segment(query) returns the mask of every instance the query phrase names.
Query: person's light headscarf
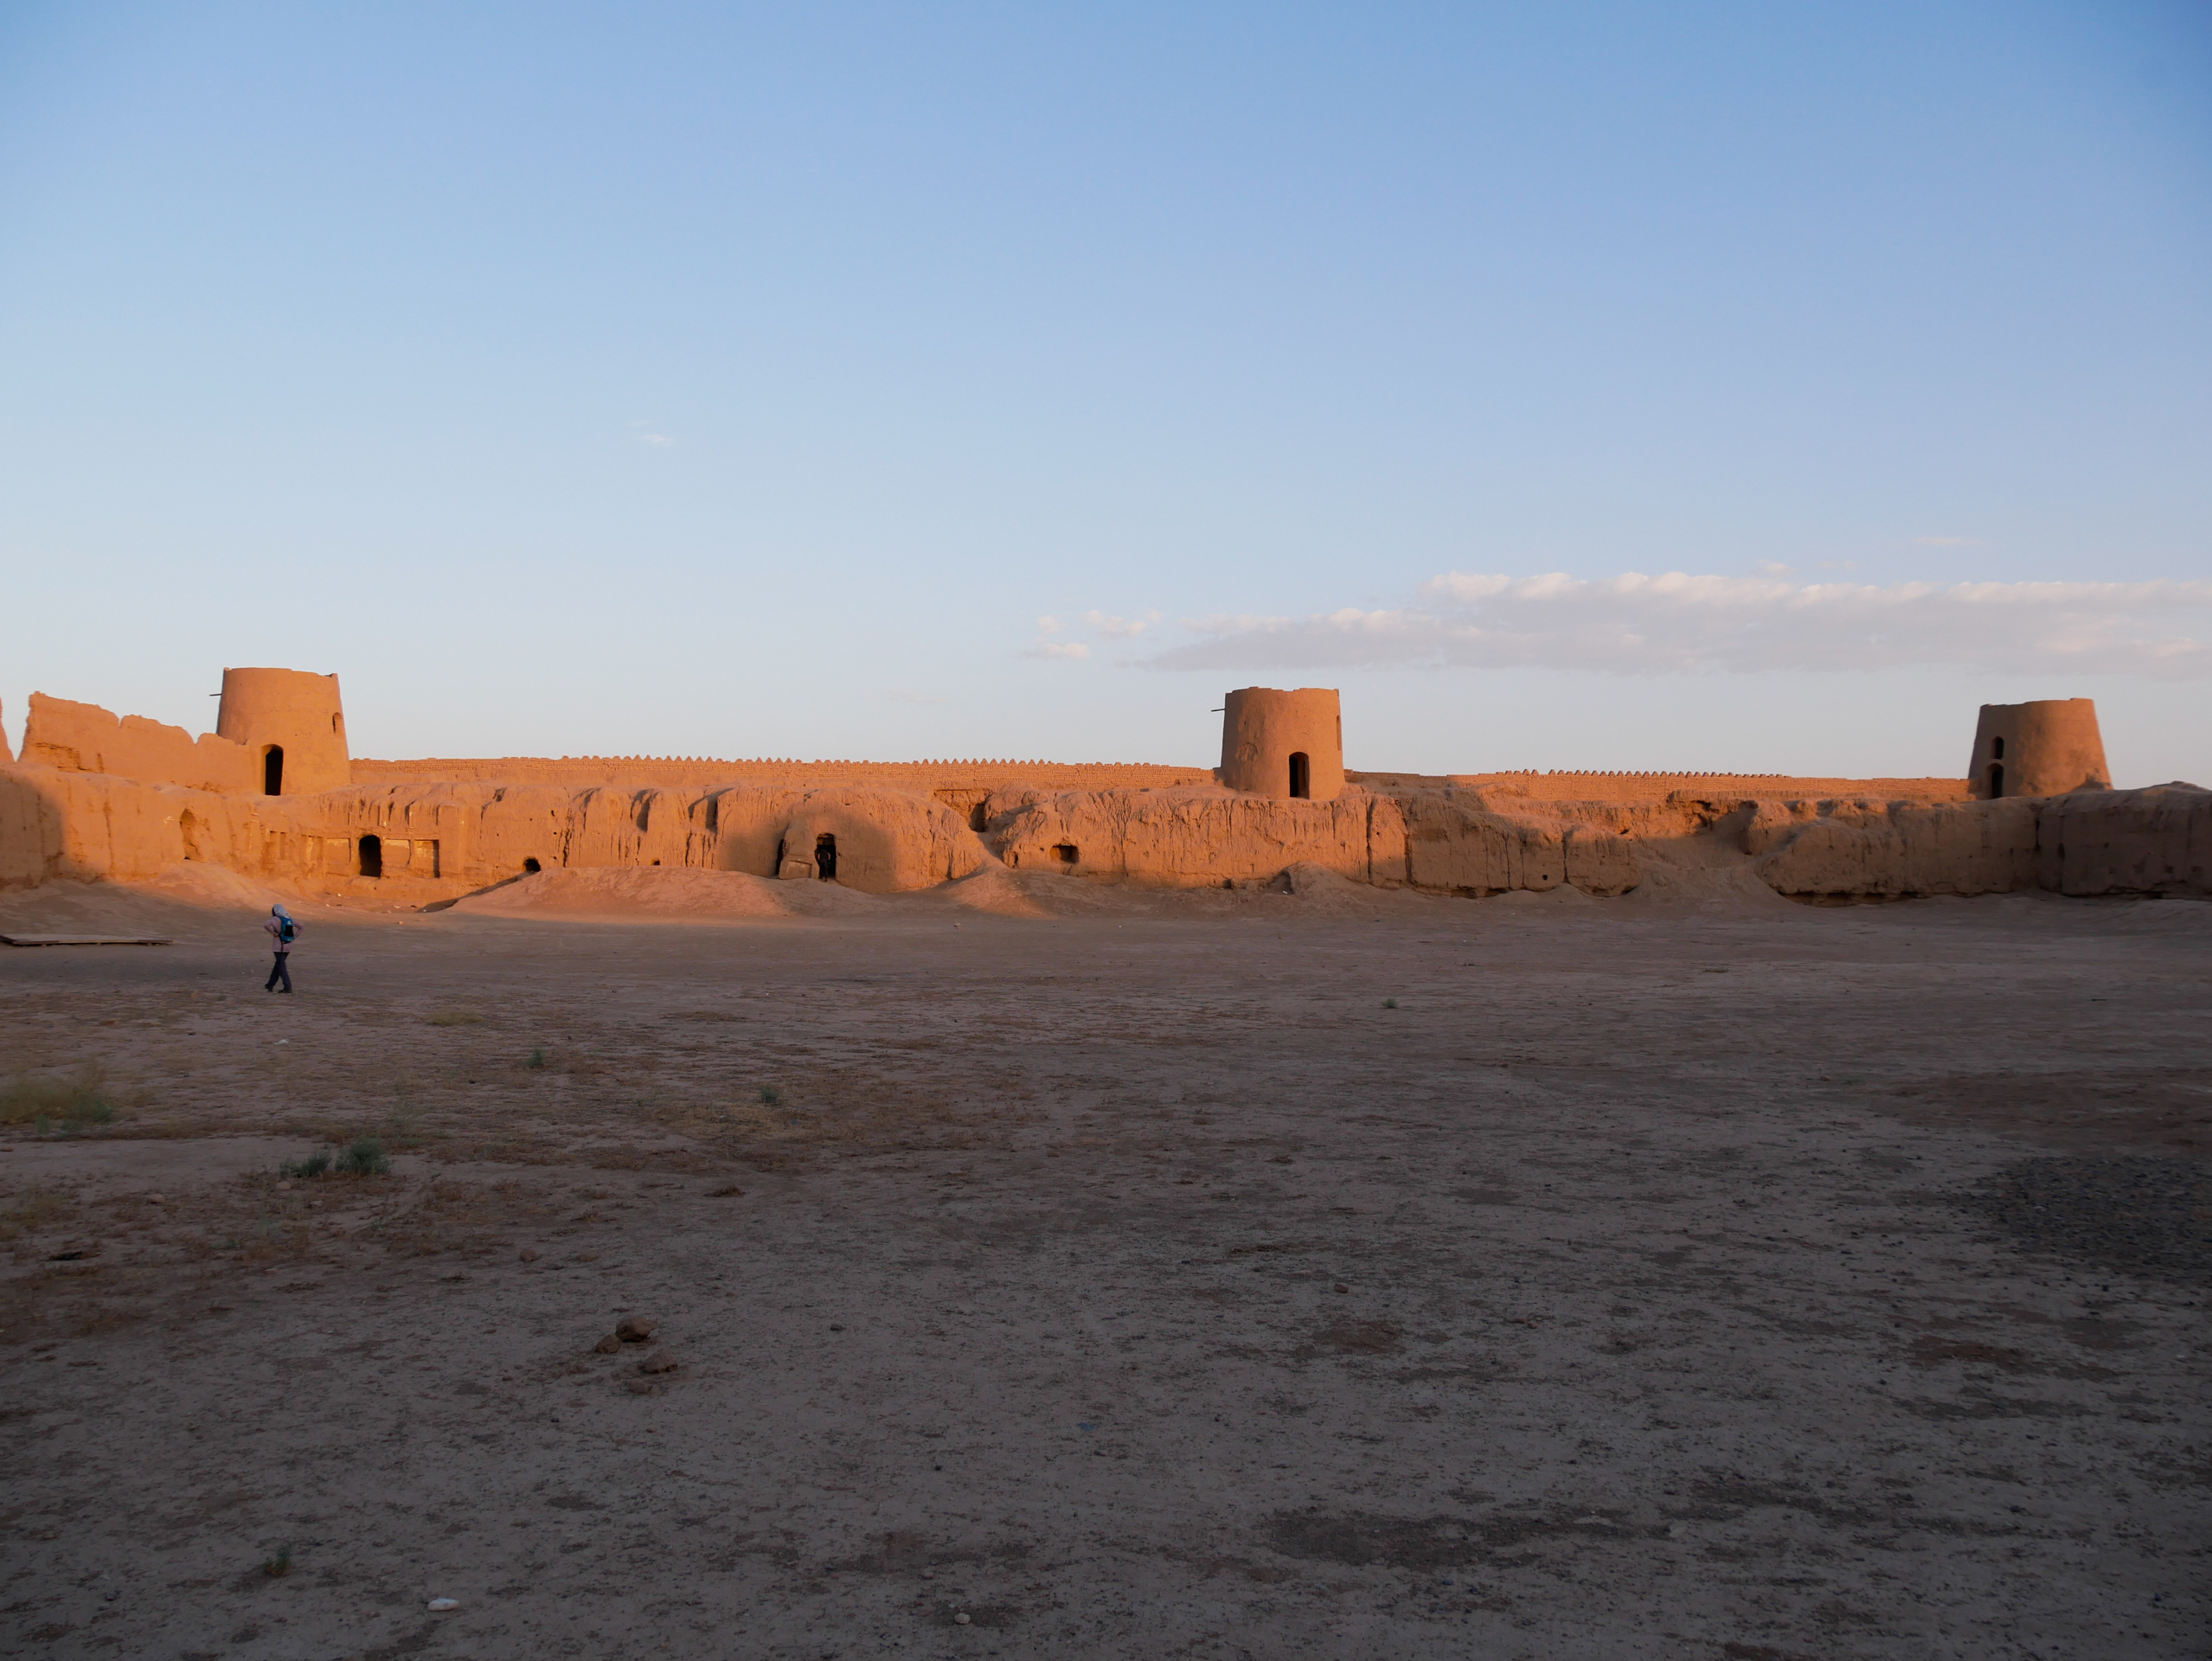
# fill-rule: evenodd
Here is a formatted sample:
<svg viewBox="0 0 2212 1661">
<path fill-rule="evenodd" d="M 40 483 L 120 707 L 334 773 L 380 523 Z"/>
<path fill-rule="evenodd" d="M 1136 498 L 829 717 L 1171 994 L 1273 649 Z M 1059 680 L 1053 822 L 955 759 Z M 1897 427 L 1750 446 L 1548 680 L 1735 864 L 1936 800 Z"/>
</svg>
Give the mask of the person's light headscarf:
<svg viewBox="0 0 2212 1661">
<path fill-rule="evenodd" d="M 272 914 L 288 921 L 292 920 L 289 913 L 281 903 L 272 906 Z"/>
</svg>

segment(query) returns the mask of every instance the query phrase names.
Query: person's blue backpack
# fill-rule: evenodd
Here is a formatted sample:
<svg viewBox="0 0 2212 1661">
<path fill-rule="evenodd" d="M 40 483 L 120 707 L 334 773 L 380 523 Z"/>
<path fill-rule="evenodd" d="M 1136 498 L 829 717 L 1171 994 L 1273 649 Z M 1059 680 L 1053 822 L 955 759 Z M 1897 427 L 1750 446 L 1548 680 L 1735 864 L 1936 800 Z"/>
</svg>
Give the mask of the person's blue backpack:
<svg viewBox="0 0 2212 1661">
<path fill-rule="evenodd" d="M 297 930 L 293 921 L 289 916 L 279 918 L 279 939 L 287 945 L 297 939 Z"/>
</svg>

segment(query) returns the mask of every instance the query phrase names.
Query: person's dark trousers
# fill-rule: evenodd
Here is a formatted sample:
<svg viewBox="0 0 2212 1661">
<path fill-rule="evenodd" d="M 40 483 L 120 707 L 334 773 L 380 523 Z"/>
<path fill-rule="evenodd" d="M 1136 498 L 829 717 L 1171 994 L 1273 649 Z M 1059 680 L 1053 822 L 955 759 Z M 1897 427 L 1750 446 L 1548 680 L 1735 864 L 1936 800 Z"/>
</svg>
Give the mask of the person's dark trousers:
<svg viewBox="0 0 2212 1661">
<path fill-rule="evenodd" d="M 265 991 L 274 991 L 279 979 L 283 982 L 283 992 L 289 994 L 293 991 L 288 968 L 288 952 L 273 953 L 274 962 L 270 976 L 265 985 Z"/>
</svg>

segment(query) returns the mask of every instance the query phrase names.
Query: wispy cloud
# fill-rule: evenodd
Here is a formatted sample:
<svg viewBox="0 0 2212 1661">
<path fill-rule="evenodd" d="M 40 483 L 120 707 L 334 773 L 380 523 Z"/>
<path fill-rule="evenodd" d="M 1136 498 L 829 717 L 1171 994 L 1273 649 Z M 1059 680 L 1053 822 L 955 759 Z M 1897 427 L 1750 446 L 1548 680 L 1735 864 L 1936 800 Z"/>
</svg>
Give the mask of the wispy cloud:
<svg viewBox="0 0 2212 1661">
<path fill-rule="evenodd" d="M 1161 613 L 1157 610 L 1145 613 L 1142 618 L 1128 619 L 1093 611 L 1085 612 L 1083 620 L 1100 635 L 1111 638 L 1135 638 L 1161 620 Z"/>
<path fill-rule="evenodd" d="M 1418 664 L 1472 667 L 1538 666 L 1631 674 L 1803 669 L 1859 670 L 1945 664 L 2006 673 L 2068 670 L 2188 678 L 2212 674 L 2212 581 L 1802 584 L 1775 577 L 1633 574 L 1589 580 L 1558 574 L 1525 578 L 1450 572 L 1422 584 L 1416 603 L 1401 609 L 1347 609 L 1302 618 L 1241 615 L 1185 620 L 1202 638 L 1157 653 L 1147 665 L 1167 670 L 1293 670 Z"/>
<path fill-rule="evenodd" d="M 1022 655 L 1035 657 L 1050 659 L 1081 659 L 1089 657 L 1089 646 L 1079 642 L 1057 642 L 1049 638 L 1061 632 L 1062 625 L 1055 617 L 1046 615 L 1035 619 L 1038 633 L 1035 643 Z"/>
<path fill-rule="evenodd" d="M 671 437 L 656 433 L 645 433 L 638 435 L 641 442 L 656 446 L 672 446 L 676 441 Z"/>
</svg>

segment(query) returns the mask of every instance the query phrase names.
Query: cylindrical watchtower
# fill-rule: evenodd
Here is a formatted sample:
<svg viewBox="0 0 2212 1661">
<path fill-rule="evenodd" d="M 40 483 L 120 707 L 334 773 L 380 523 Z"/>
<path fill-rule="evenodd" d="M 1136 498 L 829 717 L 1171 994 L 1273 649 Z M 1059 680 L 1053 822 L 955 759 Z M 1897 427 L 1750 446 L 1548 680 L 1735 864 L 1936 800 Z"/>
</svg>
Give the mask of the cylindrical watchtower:
<svg viewBox="0 0 2212 1661">
<path fill-rule="evenodd" d="M 1228 788 L 1280 799 L 1308 798 L 1319 801 L 1335 800 L 1343 788 L 1343 744 L 1339 696 L 1337 689 L 1308 688 L 1291 690 L 1252 687 L 1226 694 L 1220 779 Z"/>
<path fill-rule="evenodd" d="M 2078 791 L 2112 788 L 2093 699 L 2078 698 L 1981 706 L 1969 775 L 1971 793 L 1984 800 L 2010 796 L 2047 797 Z"/>
<path fill-rule="evenodd" d="M 350 764 L 337 676 L 272 668 L 225 669 L 217 728 L 218 735 L 247 747 L 255 753 L 258 781 L 265 795 L 304 794 L 344 787 L 351 783 Z"/>
</svg>

